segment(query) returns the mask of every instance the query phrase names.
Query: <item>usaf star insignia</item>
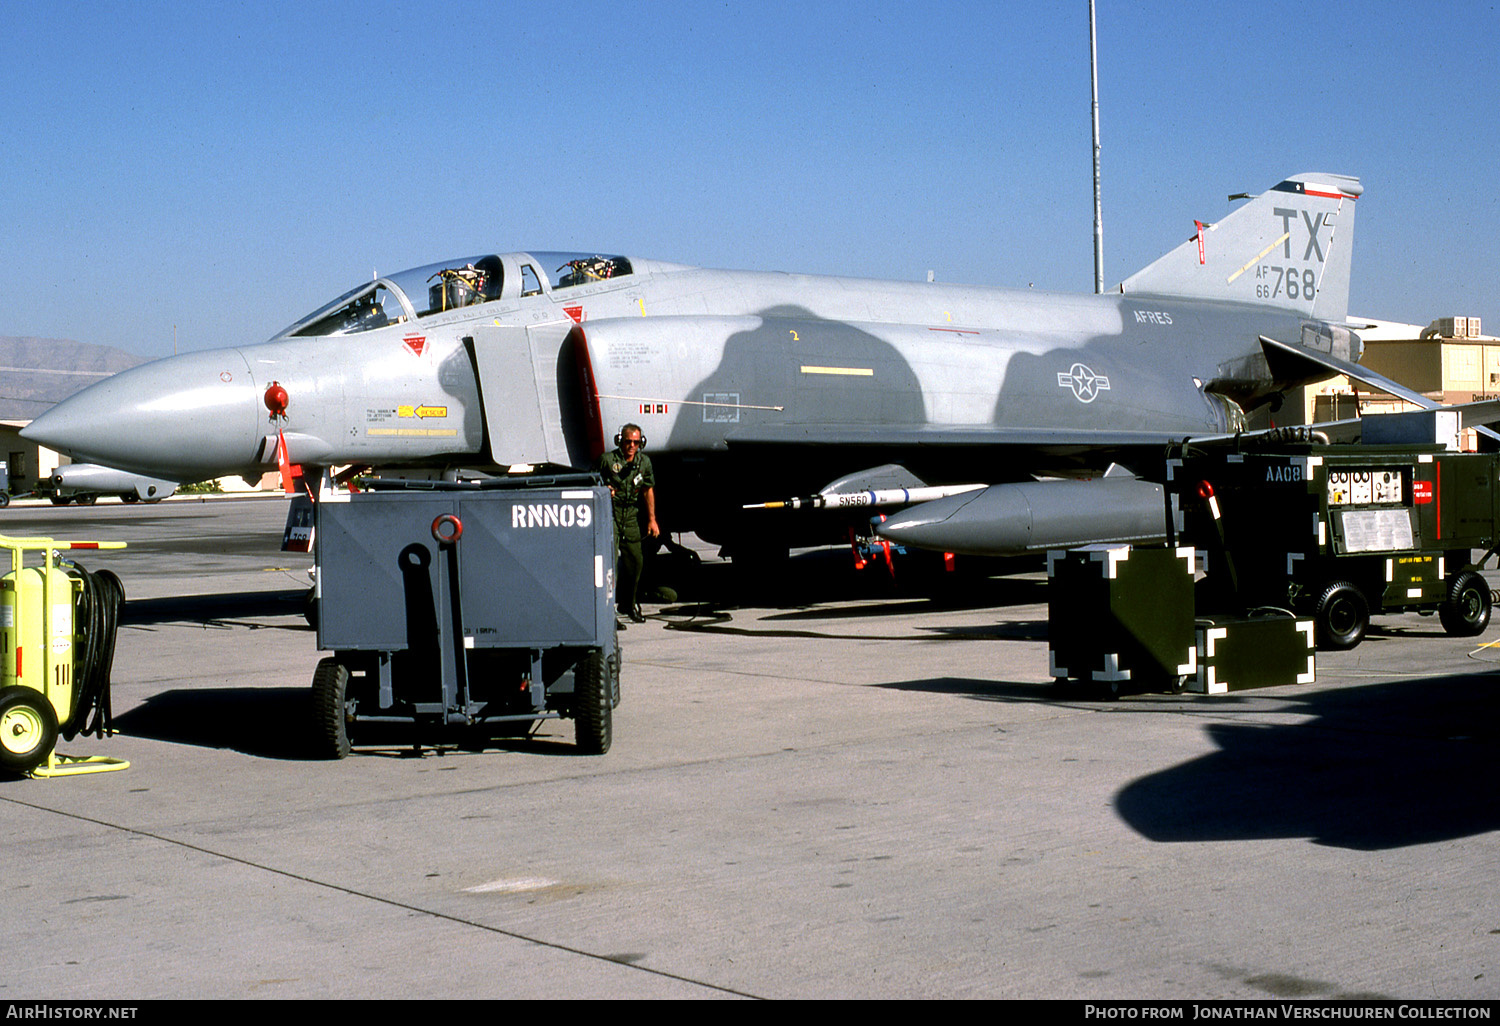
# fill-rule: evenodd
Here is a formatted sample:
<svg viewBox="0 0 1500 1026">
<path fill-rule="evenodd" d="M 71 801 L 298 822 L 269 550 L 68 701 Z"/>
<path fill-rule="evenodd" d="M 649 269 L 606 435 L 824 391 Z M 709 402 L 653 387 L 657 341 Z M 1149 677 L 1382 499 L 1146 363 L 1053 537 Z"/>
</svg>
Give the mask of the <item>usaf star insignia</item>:
<svg viewBox="0 0 1500 1026">
<path fill-rule="evenodd" d="M 1099 392 L 1110 390 L 1109 377 L 1095 374 L 1086 364 L 1074 363 L 1069 371 L 1057 373 L 1058 387 L 1069 388 L 1080 402 L 1089 403 L 1098 397 Z"/>
</svg>

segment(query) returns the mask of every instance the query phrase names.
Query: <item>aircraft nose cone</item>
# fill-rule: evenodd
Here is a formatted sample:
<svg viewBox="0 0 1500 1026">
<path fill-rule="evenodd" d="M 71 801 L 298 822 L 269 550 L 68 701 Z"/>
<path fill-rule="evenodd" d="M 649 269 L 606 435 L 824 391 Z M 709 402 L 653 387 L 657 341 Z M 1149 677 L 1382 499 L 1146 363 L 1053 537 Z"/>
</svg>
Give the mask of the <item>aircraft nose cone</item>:
<svg viewBox="0 0 1500 1026">
<path fill-rule="evenodd" d="M 74 457 L 130 471 L 184 482 L 239 472 L 252 466 L 262 437 L 260 400 L 247 361 L 237 349 L 223 349 L 172 357 L 130 369 L 87 388 L 48 411 L 21 431 L 22 436 Z"/>
</svg>

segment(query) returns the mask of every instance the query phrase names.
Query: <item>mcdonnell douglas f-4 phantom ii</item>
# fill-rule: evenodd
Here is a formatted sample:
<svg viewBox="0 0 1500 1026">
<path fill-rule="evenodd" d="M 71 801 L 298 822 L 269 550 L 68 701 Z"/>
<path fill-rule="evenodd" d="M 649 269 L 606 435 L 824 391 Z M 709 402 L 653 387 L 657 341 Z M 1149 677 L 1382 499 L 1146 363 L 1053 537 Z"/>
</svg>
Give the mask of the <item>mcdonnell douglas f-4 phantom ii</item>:
<svg viewBox="0 0 1500 1026">
<path fill-rule="evenodd" d="M 1245 428 L 1245 410 L 1276 401 L 1287 388 L 1357 368 L 1362 345 L 1345 323 L 1358 180 L 1334 174 L 1298 174 L 1258 195 L 1104 295 L 706 269 L 614 255 L 521 252 L 460 258 L 366 281 L 261 343 L 174 356 L 125 371 L 78 394 L 37 419 L 23 435 L 82 459 L 177 482 L 264 471 L 289 460 L 313 469 L 344 465 L 419 472 L 592 465 L 621 423 L 638 423 L 649 438 L 664 525 L 725 545 L 733 553 L 835 537 L 845 529 L 813 514 L 770 514 L 741 507 L 777 496 L 963 484 L 994 486 L 939 501 L 968 509 L 967 528 L 987 537 L 979 551 L 1033 549 L 1039 511 L 1068 509 L 1075 542 L 1132 537 L 1159 501 L 1098 472 L 1158 460 L 1168 441 L 1230 435 Z M 1029 488 L 1071 486 L 1039 506 Z M 1094 480 L 1037 482 L 1044 475 Z"/>
</svg>

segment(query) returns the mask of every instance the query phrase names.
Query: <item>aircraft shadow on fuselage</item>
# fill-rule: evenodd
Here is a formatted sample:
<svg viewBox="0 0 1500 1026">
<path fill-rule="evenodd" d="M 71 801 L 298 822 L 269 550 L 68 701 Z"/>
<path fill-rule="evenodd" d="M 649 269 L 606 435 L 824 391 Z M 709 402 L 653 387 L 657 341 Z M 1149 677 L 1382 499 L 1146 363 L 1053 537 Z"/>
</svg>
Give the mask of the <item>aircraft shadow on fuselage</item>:
<svg viewBox="0 0 1500 1026">
<path fill-rule="evenodd" d="M 673 448 L 692 448 L 705 423 L 732 436 L 737 428 L 765 419 L 765 411 L 744 408 L 751 406 L 781 406 L 772 422 L 791 425 L 838 424 L 842 426 L 908 427 L 926 424 L 921 383 L 896 348 L 881 339 L 838 322 L 827 322 L 838 329 L 803 340 L 787 323 L 820 322 L 816 315 L 801 306 L 771 307 L 757 313 L 765 321 L 756 328 L 729 337 L 718 366 L 689 392 L 689 397 L 712 405 L 699 406 L 691 421 L 676 424 L 670 439 Z M 863 369 L 868 374 L 827 373 Z M 800 374 L 791 371 L 794 364 L 801 368 Z"/>
<path fill-rule="evenodd" d="M 473 363 L 467 351 L 461 346 L 441 363 L 438 369 L 438 380 L 444 395 L 449 396 L 463 395 L 471 388 L 475 373 Z M 484 439 L 484 429 L 482 403 L 475 402 L 464 405 L 463 423 L 455 439 L 455 451 L 464 451 L 468 449 L 468 439 Z M 420 403 L 436 401 L 428 397 L 415 397 L 412 401 Z"/>
<path fill-rule="evenodd" d="M 758 311 L 765 323 L 727 338 L 718 366 L 689 390 L 685 398 L 704 405 L 685 406 L 656 462 L 658 511 L 669 520 L 680 515 L 690 523 L 729 525 L 715 542 L 751 546 L 805 537 L 826 526 L 830 540 L 841 532 L 839 515 L 823 510 L 806 516 L 788 511 L 741 511 L 740 504 L 814 493 L 839 476 L 893 461 L 893 451 L 881 447 L 820 445 L 820 426 L 834 424 L 844 428 L 917 427 L 927 423 L 921 383 L 904 358 L 890 343 L 841 323 L 831 321 L 828 333 L 788 327 L 820 321 L 810 310 L 789 305 Z M 735 437 L 765 424 L 788 431 L 784 442 L 735 446 Z M 708 436 L 729 438 L 730 450 L 711 459 L 678 459 L 676 455 L 702 449 Z M 777 413 L 750 407 L 781 406 Z M 869 372 L 863 376 L 844 372 L 859 369 Z M 807 435 L 801 443 L 794 436 L 801 430 Z"/>
<path fill-rule="evenodd" d="M 1455 839 L 1500 829 L 1500 797 L 1491 783 L 1500 757 L 1500 691 L 1492 674 L 1475 674 L 1345 687 L 1308 693 L 1301 703 L 1316 718 L 1295 724 L 1204 724 L 1218 751 L 1141 778 L 1123 787 L 1115 797 L 1115 809 L 1124 821 L 1148 839 L 1166 843 L 1305 837 L 1318 844 L 1358 850 L 1379 850 Z M 1214 711 L 1230 711 L 1236 695 L 1213 698 Z"/>
<path fill-rule="evenodd" d="M 1146 347 L 1132 351 L 1122 348 L 1118 337 L 1099 337 L 1080 346 L 1054 349 L 1039 355 L 1018 351 L 1009 359 L 992 418 L 995 424 L 1013 428 L 1028 429 L 1180 431 L 1186 435 L 1215 429 L 1208 404 L 1181 363 L 1172 353 Z"/>
</svg>

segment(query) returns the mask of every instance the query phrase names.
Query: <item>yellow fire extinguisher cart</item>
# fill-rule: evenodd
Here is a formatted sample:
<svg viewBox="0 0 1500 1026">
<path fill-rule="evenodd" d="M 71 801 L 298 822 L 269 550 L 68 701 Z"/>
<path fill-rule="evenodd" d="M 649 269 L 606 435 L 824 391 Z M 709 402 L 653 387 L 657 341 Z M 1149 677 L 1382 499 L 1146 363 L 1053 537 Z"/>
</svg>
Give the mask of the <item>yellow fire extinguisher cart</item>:
<svg viewBox="0 0 1500 1026">
<path fill-rule="evenodd" d="M 22 538 L 0 535 L 0 550 L 9 554 L 10 570 L 0 580 L 0 769 L 40 776 L 60 776 L 128 768 L 129 762 L 100 756 L 78 757 L 60 755 L 54 750 L 60 733 L 69 725 L 76 727 L 86 711 L 77 707 L 79 644 L 87 642 L 78 615 L 84 578 L 59 566 L 59 550 L 125 548 L 124 542 L 59 542 L 49 538 Z M 27 552 L 42 554 L 40 566 L 24 566 Z"/>
</svg>

